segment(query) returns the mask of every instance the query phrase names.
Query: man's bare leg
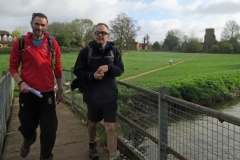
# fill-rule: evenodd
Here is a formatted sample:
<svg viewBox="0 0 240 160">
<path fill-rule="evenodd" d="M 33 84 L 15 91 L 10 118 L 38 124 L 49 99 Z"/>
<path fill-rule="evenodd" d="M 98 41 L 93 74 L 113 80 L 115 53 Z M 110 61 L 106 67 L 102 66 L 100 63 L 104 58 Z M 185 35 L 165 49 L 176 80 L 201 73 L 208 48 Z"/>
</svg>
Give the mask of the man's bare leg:
<svg viewBox="0 0 240 160">
<path fill-rule="evenodd" d="M 115 132 L 115 123 L 107 122 L 105 122 L 105 127 L 107 135 L 107 143 L 109 151 L 109 154 L 110 156 L 116 154 L 117 152 L 117 138 Z"/>
</svg>

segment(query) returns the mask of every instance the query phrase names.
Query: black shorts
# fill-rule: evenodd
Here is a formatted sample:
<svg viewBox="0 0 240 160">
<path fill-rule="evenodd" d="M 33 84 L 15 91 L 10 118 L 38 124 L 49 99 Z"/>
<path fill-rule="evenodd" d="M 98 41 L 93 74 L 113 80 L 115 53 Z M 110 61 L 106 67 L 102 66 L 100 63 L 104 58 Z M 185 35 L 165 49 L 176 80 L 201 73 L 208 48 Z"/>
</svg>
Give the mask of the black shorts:
<svg viewBox="0 0 240 160">
<path fill-rule="evenodd" d="M 91 105 L 87 104 L 88 112 L 88 119 L 93 122 L 98 122 L 104 119 L 104 122 L 116 122 L 116 118 L 117 108 L 118 107 L 117 102 L 113 102 L 109 103 L 100 105 Z"/>
</svg>

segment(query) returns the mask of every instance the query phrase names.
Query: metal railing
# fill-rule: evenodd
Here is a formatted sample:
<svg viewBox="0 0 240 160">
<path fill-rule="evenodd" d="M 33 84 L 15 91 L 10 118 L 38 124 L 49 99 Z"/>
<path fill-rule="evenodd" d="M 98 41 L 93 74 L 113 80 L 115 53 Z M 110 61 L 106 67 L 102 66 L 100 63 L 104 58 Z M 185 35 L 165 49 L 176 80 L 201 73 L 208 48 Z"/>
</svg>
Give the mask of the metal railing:
<svg viewBox="0 0 240 160">
<path fill-rule="evenodd" d="M 5 137 L 7 132 L 7 124 L 10 117 L 10 112 L 13 100 L 14 82 L 13 78 L 12 77 L 9 72 L 5 71 L 3 71 L 1 76 L 0 79 L 0 153 L 1 153 L 0 155 L 2 155 L 3 146 Z"/>
<path fill-rule="evenodd" d="M 236 117 L 202 106 L 172 97 L 167 94 L 167 88 L 163 87 L 160 88 L 159 92 L 156 92 L 126 83 L 124 82 L 118 81 L 119 95 L 117 121 L 116 125 L 118 140 L 118 148 L 120 151 L 119 158 L 125 160 L 140 160 L 189 159 L 240 159 L 240 119 Z M 80 116 L 83 122 L 87 122 L 86 113 L 87 112 L 86 105 L 82 99 L 82 95 L 69 89 L 70 82 L 74 79 L 74 75 L 72 74 L 72 70 L 64 70 L 64 78 L 63 78 L 65 94 L 65 99 L 73 111 Z"/>
<path fill-rule="evenodd" d="M 161 101 L 160 102 L 160 123 L 161 125 L 159 135 L 160 145 L 161 143 L 160 157 L 165 160 L 167 156 L 169 159 L 173 159 L 175 154 L 175 158 L 178 154 L 180 159 L 204 159 L 213 160 L 240 159 L 240 118 L 224 113 L 224 112 L 215 110 L 169 96 L 167 94 L 167 88 L 162 87 L 159 93 Z M 168 155 L 165 153 L 171 153 Z"/>
</svg>

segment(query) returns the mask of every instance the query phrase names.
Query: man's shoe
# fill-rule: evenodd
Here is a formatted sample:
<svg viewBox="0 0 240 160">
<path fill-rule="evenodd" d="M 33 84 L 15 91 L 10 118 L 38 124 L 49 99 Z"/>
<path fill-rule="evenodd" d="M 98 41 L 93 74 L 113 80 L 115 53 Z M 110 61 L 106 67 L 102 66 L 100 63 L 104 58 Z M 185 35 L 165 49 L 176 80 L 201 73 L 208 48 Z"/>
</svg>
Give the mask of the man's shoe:
<svg viewBox="0 0 240 160">
<path fill-rule="evenodd" d="M 37 133 L 36 132 L 33 138 L 34 139 L 24 139 L 24 140 L 21 147 L 20 152 L 20 156 L 24 158 L 25 157 L 27 156 L 30 150 L 30 146 L 35 142 L 37 137 Z"/>
<path fill-rule="evenodd" d="M 96 142 L 92 143 L 89 142 L 89 156 L 92 160 L 96 160 L 99 159 L 98 153 L 96 148 L 97 144 Z"/>
</svg>

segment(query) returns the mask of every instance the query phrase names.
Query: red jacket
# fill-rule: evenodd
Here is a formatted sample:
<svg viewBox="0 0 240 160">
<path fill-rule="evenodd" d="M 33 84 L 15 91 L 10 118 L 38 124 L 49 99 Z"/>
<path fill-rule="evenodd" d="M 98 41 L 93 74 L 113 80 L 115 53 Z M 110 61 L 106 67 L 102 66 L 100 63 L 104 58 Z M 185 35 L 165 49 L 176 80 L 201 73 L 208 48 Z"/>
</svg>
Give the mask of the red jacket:
<svg viewBox="0 0 240 160">
<path fill-rule="evenodd" d="M 11 75 L 18 73 L 18 69 L 20 67 L 20 71 L 20 75 L 23 81 L 27 83 L 30 87 L 42 92 L 54 91 L 54 74 L 56 78 L 61 78 L 62 76 L 62 67 L 60 57 L 61 57 L 60 48 L 56 40 L 52 39 L 54 48 L 56 55 L 55 69 L 53 71 L 52 62 L 52 58 L 49 45 L 48 44 L 48 38 L 46 38 L 50 35 L 46 33 L 44 35 L 45 39 L 36 49 L 36 47 L 31 39 L 31 34 L 33 33 L 28 32 L 28 33 L 25 37 L 24 43 L 24 48 L 25 52 L 22 53 L 22 57 L 21 59 L 19 48 L 19 40 L 16 41 L 13 46 L 10 56 L 10 63 L 9 68 Z M 20 61 L 22 65 L 20 66 L 20 65 Z"/>
</svg>

